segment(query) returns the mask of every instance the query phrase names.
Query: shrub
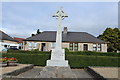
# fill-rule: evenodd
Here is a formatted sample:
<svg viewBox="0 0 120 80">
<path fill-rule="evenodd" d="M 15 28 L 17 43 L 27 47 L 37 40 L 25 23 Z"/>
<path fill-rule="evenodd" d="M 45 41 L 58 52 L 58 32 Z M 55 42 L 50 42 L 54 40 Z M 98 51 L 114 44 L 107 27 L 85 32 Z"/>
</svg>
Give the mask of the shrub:
<svg viewBox="0 0 120 80">
<path fill-rule="evenodd" d="M 69 50 L 68 48 L 67 48 L 63 48 L 65 49 L 65 53 L 70 51 Z"/>
<path fill-rule="evenodd" d="M 85 67 L 90 66 L 117 66 L 115 67 L 120 66 L 119 64 L 118 66 L 118 57 L 114 57 L 104 56 L 93 56 L 79 55 L 67 55 L 66 58 L 69 62 L 70 66 L 73 68 Z"/>
<path fill-rule="evenodd" d="M 117 56 L 115 57 L 120 56 L 120 53 L 110 52 L 99 52 L 85 51 L 73 51 L 75 52 L 69 51 L 66 47 L 65 50 L 66 55 L 83 55 L 96 56 Z M 19 53 L 32 54 L 49 54 L 52 52 L 50 51 L 46 51 L 42 52 L 44 51 L 38 51 L 37 49 L 35 50 L 30 51 L 16 50 L 8 50 L 8 53 Z"/>
<path fill-rule="evenodd" d="M 44 51 L 39 51 L 36 49 L 31 51 L 18 50 L 8 50 L 7 54 L 8 53 L 18 53 L 31 54 L 50 54 L 50 51 L 46 51 L 42 52 Z"/>
<path fill-rule="evenodd" d="M 66 55 L 89 55 L 93 56 L 91 55 L 96 56 L 117 56 L 115 57 L 120 56 L 120 53 L 110 52 L 98 52 L 86 51 L 76 51 L 74 52 L 66 52 Z"/>
<path fill-rule="evenodd" d="M 13 57 L 17 58 L 18 62 L 18 63 L 27 64 L 32 64 L 36 65 L 45 66 L 46 64 L 46 60 L 50 58 L 50 54 L 23 54 L 15 53 L 11 53 L 7 54 L 9 53 L 5 53 L 1 55 L 4 57 L 4 56 L 9 58 Z"/>
</svg>

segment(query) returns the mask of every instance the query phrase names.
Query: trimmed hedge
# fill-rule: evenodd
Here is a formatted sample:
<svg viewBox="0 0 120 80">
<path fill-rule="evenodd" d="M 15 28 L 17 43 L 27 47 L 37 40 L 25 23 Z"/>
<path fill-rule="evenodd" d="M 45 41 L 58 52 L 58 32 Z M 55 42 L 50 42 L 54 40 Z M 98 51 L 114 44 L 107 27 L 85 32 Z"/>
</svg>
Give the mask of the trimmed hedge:
<svg viewBox="0 0 120 80">
<path fill-rule="evenodd" d="M 115 67 L 120 66 L 120 64 L 118 64 L 118 59 L 120 59 L 120 58 L 116 57 L 102 56 L 93 56 L 79 55 L 67 55 L 66 58 L 70 63 L 69 63 L 72 68 L 86 67 L 89 66 L 104 66 Z"/>
<path fill-rule="evenodd" d="M 120 64 L 118 64 L 118 59 L 120 59 L 120 57 L 118 58 L 119 57 L 104 56 L 95 56 L 81 55 L 66 55 L 66 59 L 68 60 L 71 67 L 73 68 L 77 68 L 91 66 L 109 66 L 109 67 L 113 66 L 115 67 L 120 66 Z M 13 53 L 3 53 L 2 56 L 5 57 L 9 57 L 7 58 L 12 57 L 13 57 L 17 58 L 19 63 L 28 64 L 32 64 L 41 66 L 45 66 L 46 64 L 46 60 L 50 59 L 50 54 L 27 54 Z"/>
<path fill-rule="evenodd" d="M 18 53 L 31 54 L 45 54 L 43 53 L 47 54 L 50 54 L 52 52 L 48 51 L 38 51 L 36 50 L 30 51 L 18 50 L 8 50 L 7 54 L 8 53 Z"/>
<path fill-rule="evenodd" d="M 78 51 L 74 52 L 66 52 L 66 54 L 72 55 L 70 54 L 75 55 L 88 55 L 91 56 L 89 55 L 100 56 L 114 56 L 119 57 L 120 55 L 120 53 L 110 52 L 99 52 L 87 51 Z"/>
<path fill-rule="evenodd" d="M 120 53 L 110 52 L 99 52 L 85 51 L 78 51 L 72 52 L 66 51 L 66 53 L 65 51 L 66 55 L 85 55 L 94 56 L 92 55 L 97 56 L 116 56 L 116 57 L 120 56 Z M 37 50 L 30 51 L 16 50 L 9 50 L 8 53 L 19 53 L 32 54 L 50 54 L 52 52 L 48 51 L 43 51 L 45 52 L 41 51 L 35 51 Z"/>
</svg>

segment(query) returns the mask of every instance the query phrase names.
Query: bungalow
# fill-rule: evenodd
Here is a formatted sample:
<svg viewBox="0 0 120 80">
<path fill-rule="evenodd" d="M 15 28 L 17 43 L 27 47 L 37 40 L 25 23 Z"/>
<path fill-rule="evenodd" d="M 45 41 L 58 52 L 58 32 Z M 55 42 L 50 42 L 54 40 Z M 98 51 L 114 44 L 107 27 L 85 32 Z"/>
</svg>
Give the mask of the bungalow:
<svg viewBox="0 0 120 80">
<path fill-rule="evenodd" d="M 10 48 L 18 48 L 19 46 L 20 45 L 16 43 L 18 42 L 11 37 L 2 31 L 0 29 L 0 52 Z"/>
<path fill-rule="evenodd" d="M 107 52 L 107 44 L 106 42 L 99 39 L 88 33 L 84 32 L 68 32 L 67 27 L 64 27 L 64 31 L 62 33 L 62 48 L 66 48 L 70 50 L 71 51 L 92 51 L 103 52 Z M 24 44 L 23 49 L 26 50 L 31 50 L 38 49 L 40 51 L 49 51 L 53 49 L 54 49 L 55 45 L 56 35 L 56 31 L 45 31 L 41 33 L 34 36 L 28 38 L 24 40 Z"/>
</svg>

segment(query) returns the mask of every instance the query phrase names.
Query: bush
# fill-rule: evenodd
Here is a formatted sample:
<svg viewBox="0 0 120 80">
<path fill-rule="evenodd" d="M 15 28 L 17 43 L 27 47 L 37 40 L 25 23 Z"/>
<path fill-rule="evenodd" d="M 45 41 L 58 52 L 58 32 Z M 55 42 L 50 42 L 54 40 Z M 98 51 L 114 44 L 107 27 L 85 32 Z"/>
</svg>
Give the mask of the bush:
<svg viewBox="0 0 120 80">
<path fill-rule="evenodd" d="M 120 53 L 110 52 L 99 52 L 85 51 L 73 51 L 75 52 L 69 51 L 66 47 L 65 50 L 66 55 L 83 55 L 96 56 L 117 56 L 115 57 L 120 56 Z M 39 51 L 36 49 L 31 51 L 15 50 L 8 50 L 8 53 L 19 53 L 32 54 L 49 54 L 52 52 L 50 51 L 46 51 L 42 52 L 44 51 Z"/>
<path fill-rule="evenodd" d="M 44 51 L 39 51 L 36 49 L 31 51 L 18 50 L 8 50 L 7 54 L 8 53 L 18 53 L 31 54 L 50 54 L 50 51 L 46 51 L 42 52 Z"/>
<path fill-rule="evenodd" d="M 70 51 L 69 50 L 68 48 L 67 48 L 63 48 L 65 49 L 65 53 Z"/>
<path fill-rule="evenodd" d="M 75 54 L 77 55 L 66 55 L 66 60 L 68 60 L 71 67 L 73 68 L 77 68 L 91 66 L 109 66 L 109 67 L 113 66 L 115 67 L 120 66 L 120 64 L 118 64 L 118 59 L 120 59 L 120 57 L 118 58 L 119 57 L 104 56 L 93 56 L 83 55 L 79 55 Z M 19 63 L 28 64 L 32 64 L 41 66 L 45 66 L 46 64 L 46 62 L 49 58 L 50 60 L 50 54 L 26 54 L 12 53 L 3 53 L 2 56 L 5 57 L 9 57 L 7 58 L 13 57 L 17 58 Z"/>
<path fill-rule="evenodd" d="M 85 67 L 90 66 L 110 66 L 108 67 L 114 66 L 115 67 L 120 66 L 119 64 L 118 66 L 118 57 L 114 57 L 104 56 L 93 56 L 79 55 L 67 55 L 66 58 L 69 62 L 70 66 L 73 68 Z"/>
<path fill-rule="evenodd" d="M 98 52 L 86 51 L 76 51 L 74 52 L 66 52 L 66 55 L 85 55 L 98 56 L 117 56 L 115 57 L 120 56 L 120 53 L 110 52 Z"/>
<path fill-rule="evenodd" d="M 32 64 L 36 65 L 45 66 L 46 64 L 46 60 L 50 58 L 50 54 L 26 54 L 12 53 L 4 53 L 3 52 L 2 57 L 6 57 L 10 58 L 13 57 L 17 58 L 18 62 L 18 63 L 27 64 Z"/>
</svg>

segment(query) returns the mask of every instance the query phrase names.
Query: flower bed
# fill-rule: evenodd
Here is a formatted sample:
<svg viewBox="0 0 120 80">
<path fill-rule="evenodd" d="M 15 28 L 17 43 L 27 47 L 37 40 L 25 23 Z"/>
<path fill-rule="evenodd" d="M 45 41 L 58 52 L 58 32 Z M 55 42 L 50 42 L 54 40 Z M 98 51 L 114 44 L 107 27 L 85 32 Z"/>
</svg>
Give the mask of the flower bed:
<svg viewBox="0 0 120 80">
<path fill-rule="evenodd" d="M 0 58 L 0 65 L 1 67 L 12 66 L 16 66 L 17 64 L 17 59 L 13 57 L 11 58 L 3 57 L 5 58 Z"/>
<path fill-rule="evenodd" d="M 17 64 L 17 59 L 13 57 L 12 58 L 8 58 L 8 66 L 16 66 Z"/>
<path fill-rule="evenodd" d="M 7 66 L 7 58 L 5 56 L 4 58 L 0 58 L 0 66 L 5 67 Z"/>
</svg>

